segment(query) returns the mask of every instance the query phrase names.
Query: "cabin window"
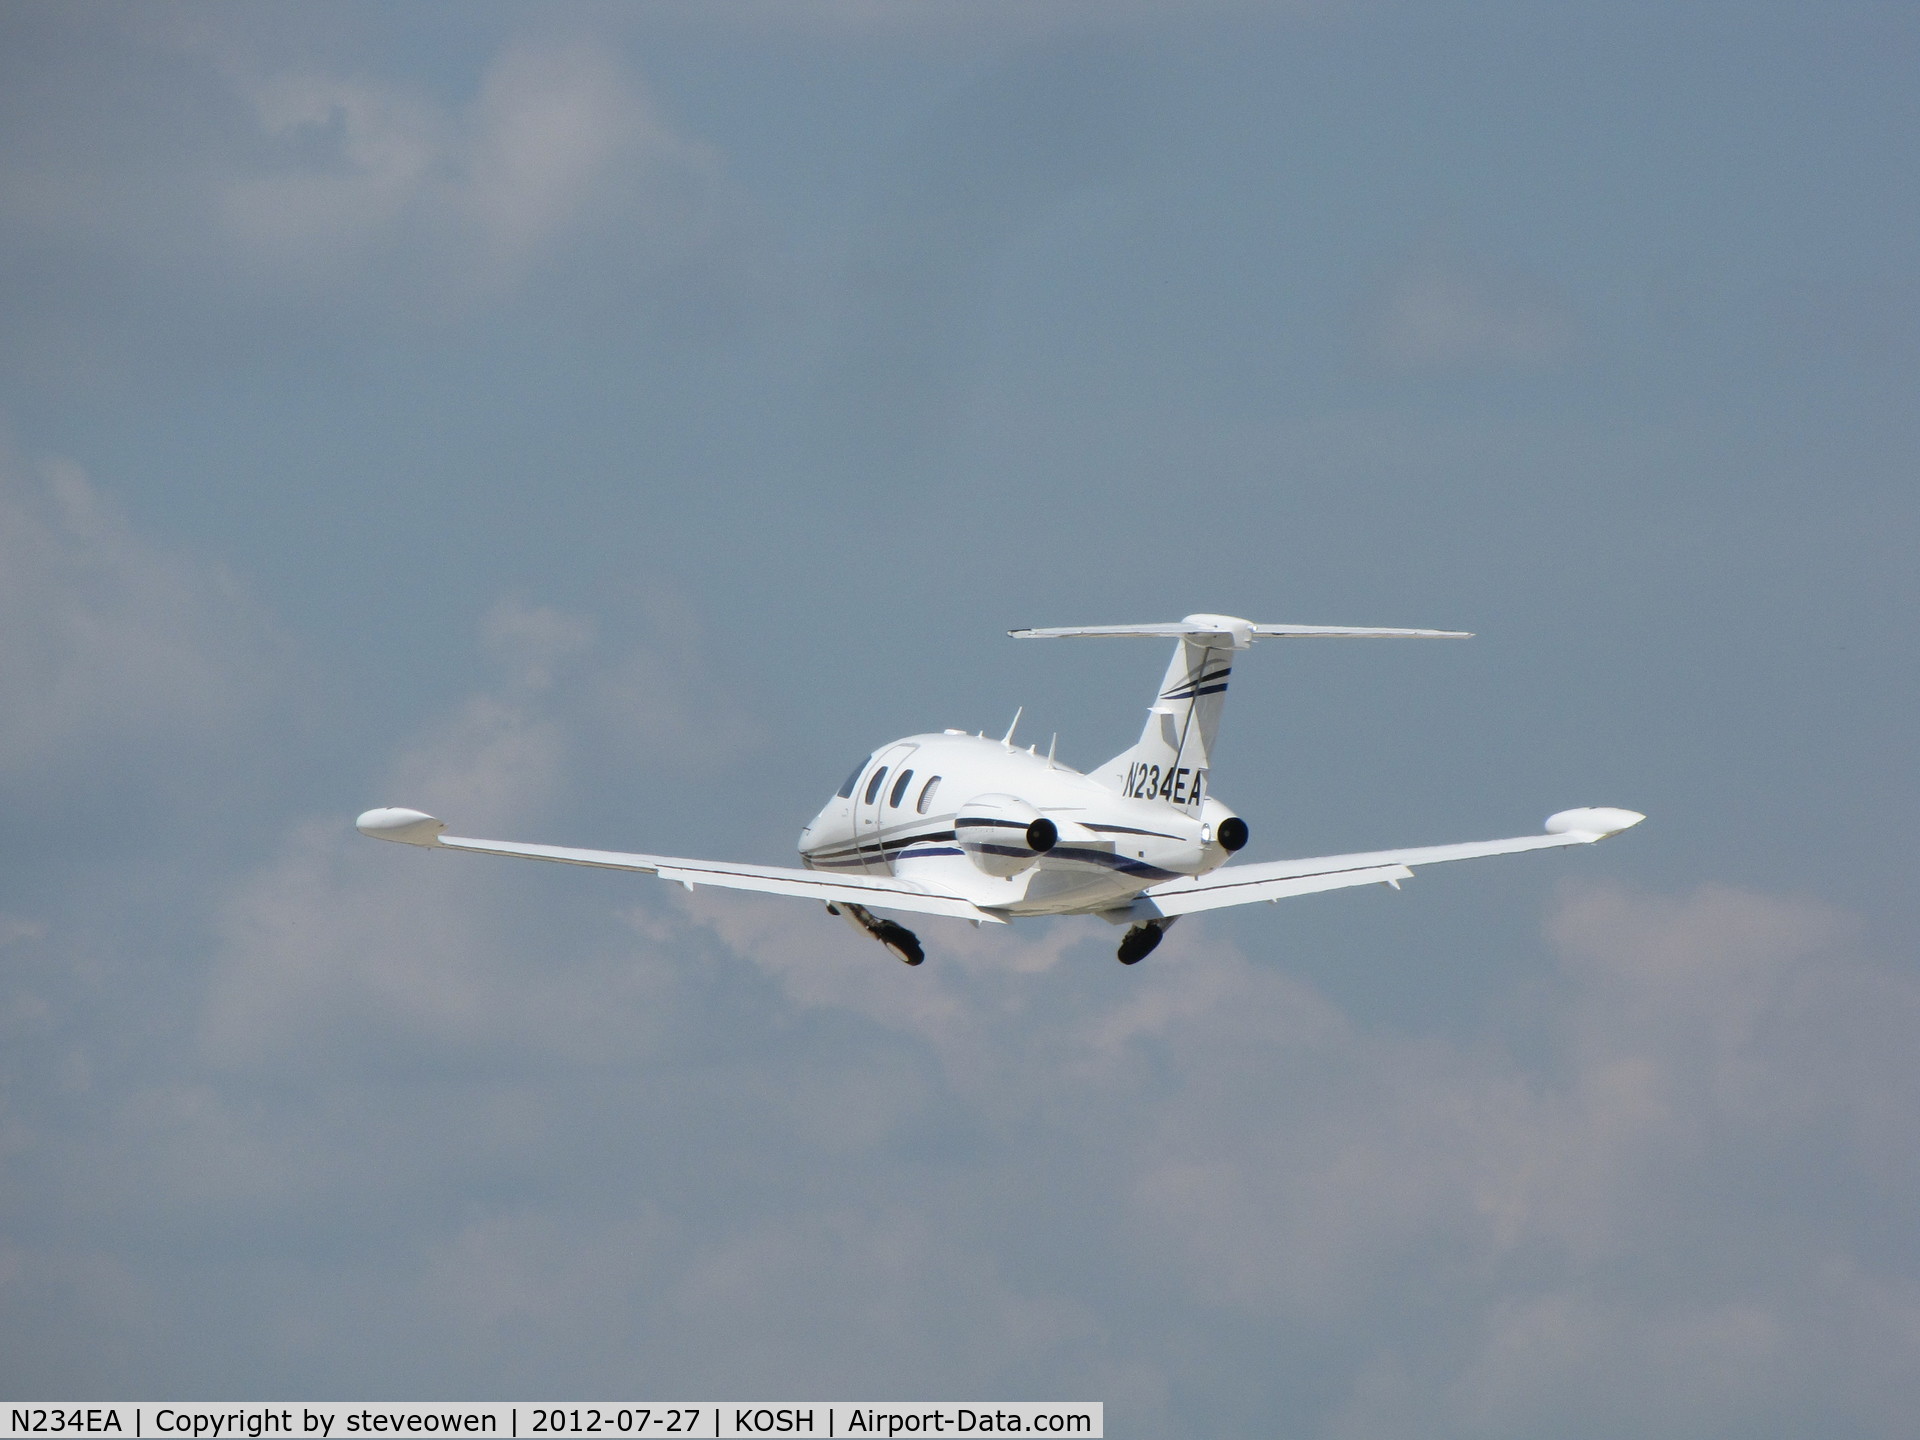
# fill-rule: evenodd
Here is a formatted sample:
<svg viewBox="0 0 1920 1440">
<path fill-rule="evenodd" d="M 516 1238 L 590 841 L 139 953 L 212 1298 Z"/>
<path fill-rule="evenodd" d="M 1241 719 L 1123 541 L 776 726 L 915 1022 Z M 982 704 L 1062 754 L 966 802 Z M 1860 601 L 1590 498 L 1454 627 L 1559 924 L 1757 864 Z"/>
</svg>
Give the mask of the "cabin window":
<svg viewBox="0 0 1920 1440">
<path fill-rule="evenodd" d="M 899 772 L 889 796 L 889 805 L 893 808 L 899 808 L 914 774 L 910 768 Z"/>
<path fill-rule="evenodd" d="M 866 788 L 864 795 L 864 803 L 871 805 L 874 801 L 884 781 L 888 767 L 882 766 L 875 770 Z"/>
<path fill-rule="evenodd" d="M 930 804 L 942 777 L 936 775 L 928 780 L 920 793 L 916 806 L 917 812 L 924 815 L 928 812 Z"/>
<path fill-rule="evenodd" d="M 842 785 L 836 793 L 838 798 L 851 798 L 859 777 L 871 756 L 858 763 L 848 775 Z"/>
</svg>

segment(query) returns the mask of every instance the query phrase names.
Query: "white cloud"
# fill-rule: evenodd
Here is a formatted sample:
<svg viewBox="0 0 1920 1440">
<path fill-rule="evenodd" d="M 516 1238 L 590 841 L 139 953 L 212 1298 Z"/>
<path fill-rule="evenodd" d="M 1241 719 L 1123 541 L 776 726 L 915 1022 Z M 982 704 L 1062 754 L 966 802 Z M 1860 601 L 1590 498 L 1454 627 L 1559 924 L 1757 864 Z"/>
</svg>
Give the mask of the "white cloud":
<svg viewBox="0 0 1920 1440">
<path fill-rule="evenodd" d="M 809 936 L 716 895 L 696 910 L 807 1005 L 840 1005 L 929 1045 L 969 1111 L 1000 1124 L 1073 1096 L 1039 1144 L 1060 1149 L 1042 1168 L 1069 1188 L 1059 1201 L 1124 1261 L 1131 1303 L 1181 1313 L 1185 1323 L 1340 1336 L 1351 1380 L 1329 1423 L 1340 1434 L 1732 1433 L 1781 1413 L 1845 1414 L 1871 1434 L 1895 1434 L 1917 1390 L 1901 1359 L 1920 1328 L 1920 1281 L 1830 1207 L 1831 1189 L 1875 1185 L 1880 1206 L 1900 1192 L 1871 1178 L 1920 1155 L 1912 1093 L 1920 1072 L 1906 1044 L 1920 990 L 1910 979 L 1834 952 L 1846 929 L 1825 909 L 1714 888 L 1683 900 L 1576 890 L 1558 907 L 1551 929 L 1564 957 L 1545 1064 L 1522 1064 L 1516 1053 L 1362 1032 L 1299 983 L 1204 943 L 1175 946 L 1125 991 L 1042 1018 L 1021 1014 L 1023 998 L 1071 940 L 1066 925 L 1037 940 L 1046 963 L 1024 963 L 1034 940 L 951 941 L 934 932 L 935 965 L 900 987 L 884 966 L 861 976 Z M 1441 1311 L 1432 1334 L 1402 1335 L 1399 1314 L 1411 1289 Z M 1127 1184 L 1119 1212 L 1095 1197 L 1103 1177 Z"/>
<path fill-rule="evenodd" d="M 1413 370 L 1484 369 L 1536 370 L 1555 366 L 1568 359 L 1576 333 L 1571 315 L 1548 288 L 1526 276 L 1498 272 L 1481 265 L 1428 262 L 1412 266 L 1390 281 L 1373 306 L 1365 327 L 1369 352 L 1392 367 Z"/>
<path fill-rule="evenodd" d="M 805 1006 L 840 1006 L 925 1046 L 942 1067 L 944 1093 L 981 1124 L 1018 1128 L 1046 1109 L 1026 1156 L 1061 1192 L 1037 1214 L 1007 1210 L 999 1170 L 985 1160 L 942 1205 L 950 1220 L 985 1214 L 989 1254 L 1022 1222 L 1095 1231 L 1131 1307 L 1179 1317 L 1180 1326 L 1337 1338 L 1345 1395 L 1326 1420 L 1340 1434 L 1736 1433 L 1778 1414 L 1845 1415 L 1871 1434 L 1895 1434 L 1919 1393 L 1903 1360 L 1920 1328 L 1920 1279 L 1832 1200 L 1870 1187 L 1869 1212 L 1898 1201 L 1884 1174 L 1920 1158 L 1910 1035 L 1920 984 L 1834 951 L 1846 929 L 1818 906 L 1711 888 L 1683 900 L 1601 891 L 1571 892 L 1552 920 L 1563 961 L 1543 1064 L 1514 1051 L 1362 1032 L 1301 984 L 1183 933 L 1120 993 L 1102 985 L 1046 986 L 1046 1015 L 1028 1009 L 1041 977 L 1100 959 L 1060 953 L 1074 932 L 964 940 L 929 926 L 935 958 L 924 972 L 896 974 L 737 897 L 702 897 L 693 909 Z M 1434 1312 L 1426 1332 L 1403 1322 L 1409 1292 Z M 981 1245 L 974 1223 L 932 1245 Z M 918 1095 L 892 1123 L 909 1128 L 930 1102 Z M 1054 1364 L 1075 1365 L 1076 1342 L 1059 1341 Z"/>
<path fill-rule="evenodd" d="M 227 182 L 223 217 L 244 248 L 280 263 L 307 267 L 358 262 L 405 220 L 454 147 L 458 131 L 446 115 L 424 100 L 364 82 L 309 75 L 283 75 L 259 79 L 247 87 L 261 135 L 285 147 L 288 156 L 277 173 L 234 177 Z"/>
<path fill-rule="evenodd" d="M 549 607 L 531 605 L 512 596 L 498 601 L 483 618 L 480 637 L 491 656 L 508 670 L 509 683 L 528 691 L 544 691 L 552 686 L 561 668 L 592 648 L 595 632 L 590 622 Z"/>
<path fill-rule="evenodd" d="M 1169 11 L 1159 0 L 1065 0 L 1046 7 L 1006 0 L 815 0 L 803 5 L 770 6 L 735 0 L 713 0 L 699 12 L 703 28 L 725 28 L 757 35 L 818 35 L 862 41 L 879 35 L 895 42 L 917 40 L 949 52 L 958 45 L 973 45 L 989 53 L 1002 52 L 1010 45 L 1145 31 L 1151 35 L 1164 31 Z M 1350 0 L 1196 0 L 1181 13 L 1198 18 L 1211 12 L 1229 18 L 1238 13 L 1282 14 L 1313 22 L 1372 12 L 1374 5 L 1357 6 Z"/>
<path fill-rule="evenodd" d="M 211 1056 L 227 1067 L 304 1065 L 336 1041 L 381 1049 L 423 1045 L 444 1054 L 551 1052 L 578 1062 L 619 1046 L 646 1022 L 629 1008 L 645 997 L 646 982 L 603 963 L 558 971 L 531 961 L 539 930 L 515 924 L 508 908 L 530 879 L 482 860 L 374 843 L 352 831 L 344 802 L 341 814 L 298 824 L 272 861 L 239 885 L 223 909 L 219 953 L 202 1034 Z M 570 733 L 579 731 L 583 695 L 591 702 L 592 688 L 578 682 L 594 640 L 590 624 L 553 609 L 509 600 L 496 605 L 482 621 L 482 643 L 501 669 L 499 687 L 470 697 L 401 748 L 380 787 L 384 800 L 419 806 L 458 821 L 458 832 L 520 837 L 535 829 L 572 782 Z"/>
<path fill-rule="evenodd" d="M 268 160 L 234 170 L 221 183 L 220 218 L 245 259 L 271 272 L 322 280 L 395 254 L 422 268 L 410 276 L 444 302 L 461 302 L 510 287 L 582 229 L 595 225 L 620 227 L 625 254 L 641 258 L 685 242 L 704 222 L 720 167 L 713 148 L 682 136 L 665 122 L 642 83 L 610 51 L 581 42 L 562 46 L 517 45 L 495 58 L 470 103 L 451 107 L 394 84 L 316 72 L 254 74 L 229 66 L 267 145 Z"/>
<path fill-rule="evenodd" d="M 582 887 L 582 873 L 376 843 L 351 830 L 351 806 L 343 796 L 340 813 L 294 824 L 271 859 L 233 886 L 220 905 L 219 940 L 200 1032 L 205 1058 L 227 1073 L 323 1067 L 338 1045 L 370 1054 L 424 1053 L 446 1062 L 600 1064 L 645 1044 L 674 988 L 670 953 L 631 955 L 632 935 L 657 930 L 667 893 L 645 876 Z M 652 606 L 650 638 L 609 656 L 599 652 L 592 623 L 556 609 L 505 598 L 482 617 L 480 639 L 498 682 L 458 703 L 400 746 L 368 803 L 402 803 L 445 816 L 459 833 L 528 838 L 546 833 L 610 772 L 643 781 L 647 766 L 685 767 L 752 743 L 753 733 L 716 678 L 705 634 L 663 599 Z M 656 906 L 622 915 L 634 886 Z M 637 729 L 651 742 L 637 754 L 630 743 Z"/>
<path fill-rule="evenodd" d="M 0 775 L 24 782 L 48 766 L 101 765 L 112 754 L 175 750 L 232 735 L 257 718 L 279 666 L 279 649 L 260 611 L 227 572 L 172 554 L 135 533 L 117 505 L 97 490 L 79 466 L 58 458 L 35 465 L 0 453 Z"/>
<path fill-rule="evenodd" d="M 0 152 L 0 239 L 10 257 L 65 302 L 44 317 L 41 344 L 73 344 L 90 295 L 162 294 L 213 309 L 293 298 L 436 321 L 460 316 L 588 261 L 600 304 L 610 287 L 648 280 L 716 236 L 731 203 L 718 150 L 674 126 L 618 50 L 589 39 L 509 43 L 473 78 L 468 94 L 440 95 L 378 66 L 263 62 L 244 39 L 187 16 L 180 25 L 129 17 L 134 46 L 101 46 L 98 37 L 48 51 L 44 63 L 85 77 L 47 85 L 48 100 L 23 115 Z"/>
</svg>

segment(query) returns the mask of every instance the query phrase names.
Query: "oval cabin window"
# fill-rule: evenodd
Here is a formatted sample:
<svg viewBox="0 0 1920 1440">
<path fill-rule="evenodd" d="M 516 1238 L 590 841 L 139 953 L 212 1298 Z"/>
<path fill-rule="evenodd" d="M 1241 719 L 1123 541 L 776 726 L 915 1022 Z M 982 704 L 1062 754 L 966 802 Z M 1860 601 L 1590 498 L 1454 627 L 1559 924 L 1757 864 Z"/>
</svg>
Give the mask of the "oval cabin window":
<svg viewBox="0 0 1920 1440">
<path fill-rule="evenodd" d="M 869 781 L 864 794 L 864 803 L 871 805 L 879 792 L 887 773 L 887 767 L 883 766 L 876 769 Z"/>
<path fill-rule="evenodd" d="M 920 793 L 916 806 L 917 813 L 926 814 L 942 777 L 936 775 L 928 780 Z"/>
<path fill-rule="evenodd" d="M 899 771 L 889 796 L 889 805 L 893 808 L 899 807 L 915 772 L 910 769 Z"/>
</svg>

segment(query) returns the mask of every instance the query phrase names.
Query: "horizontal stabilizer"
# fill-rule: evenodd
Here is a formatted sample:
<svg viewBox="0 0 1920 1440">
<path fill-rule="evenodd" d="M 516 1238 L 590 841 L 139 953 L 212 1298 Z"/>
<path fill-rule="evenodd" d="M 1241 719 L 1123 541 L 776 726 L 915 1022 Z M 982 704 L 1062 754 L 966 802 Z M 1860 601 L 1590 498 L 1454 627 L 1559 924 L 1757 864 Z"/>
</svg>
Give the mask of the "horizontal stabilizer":
<svg viewBox="0 0 1920 1440">
<path fill-rule="evenodd" d="M 1029 628 L 1008 631 L 1014 638 L 1163 638 L 1202 639 L 1225 637 L 1230 648 L 1243 649 L 1259 638 L 1471 638 L 1471 633 L 1429 629 L 1259 624 L 1236 617 L 1195 613 L 1178 622 L 1097 626 Z"/>
</svg>

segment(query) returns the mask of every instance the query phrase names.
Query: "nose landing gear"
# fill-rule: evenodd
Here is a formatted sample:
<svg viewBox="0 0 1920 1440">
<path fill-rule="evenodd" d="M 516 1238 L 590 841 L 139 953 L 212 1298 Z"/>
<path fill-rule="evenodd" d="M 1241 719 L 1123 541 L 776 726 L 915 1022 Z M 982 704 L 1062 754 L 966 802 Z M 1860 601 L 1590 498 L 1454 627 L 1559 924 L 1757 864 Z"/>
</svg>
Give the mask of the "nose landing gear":
<svg viewBox="0 0 1920 1440">
<path fill-rule="evenodd" d="M 919 966 L 925 958 L 922 946 L 914 933 L 896 922 L 873 915 L 866 907 L 848 902 L 829 902 L 826 906 L 828 913 L 845 920 L 856 929 L 880 942 L 899 959 L 909 966 Z"/>
<path fill-rule="evenodd" d="M 1117 951 L 1117 957 L 1121 964 L 1132 965 L 1143 959 L 1157 947 L 1175 917 L 1145 921 L 1130 928 L 1122 939 Z"/>
</svg>

